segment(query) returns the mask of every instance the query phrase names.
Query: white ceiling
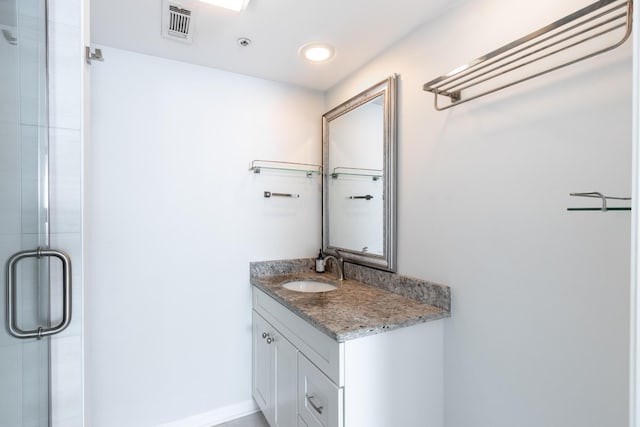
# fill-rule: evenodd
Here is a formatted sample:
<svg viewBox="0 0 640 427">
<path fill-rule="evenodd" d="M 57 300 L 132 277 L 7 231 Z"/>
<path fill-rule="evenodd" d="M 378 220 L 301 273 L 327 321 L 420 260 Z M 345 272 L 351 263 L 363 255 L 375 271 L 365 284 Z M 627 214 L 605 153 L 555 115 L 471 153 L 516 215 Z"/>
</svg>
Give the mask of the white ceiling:
<svg viewBox="0 0 640 427">
<path fill-rule="evenodd" d="M 194 11 L 195 31 L 191 45 L 161 37 L 161 16 L 162 0 L 91 0 L 91 38 L 94 43 L 201 65 L 320 90 L 328 89 L 422 24 L 442 13 L 460 0 L 252 0 L 247 9 L 240 13 L 229 11 L 194 0 L 181 1 L 182 6 Z M 298 54 L 299 47 L 310 42 L 328 42 L 336 48 L 336 55 L 329 63 L 317 64 L 305 62 Z M 245 48 L 238 46 L 237 40 L 240 36 L 252 39 L 252 45 Z"/>
</svg>

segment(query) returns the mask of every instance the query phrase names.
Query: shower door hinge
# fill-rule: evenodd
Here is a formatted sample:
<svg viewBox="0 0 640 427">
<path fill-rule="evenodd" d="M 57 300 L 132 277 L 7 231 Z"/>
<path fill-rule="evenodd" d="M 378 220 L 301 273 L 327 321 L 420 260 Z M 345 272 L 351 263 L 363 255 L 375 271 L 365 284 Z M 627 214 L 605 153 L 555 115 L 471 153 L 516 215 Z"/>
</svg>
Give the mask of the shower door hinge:
<svg viewBox="0 0 640 427">
<path fill-rule="evenodd" d="M 96 61 L 103 62 L 104 60 L 103 56 L 102 55 L 101 49 L 97 48 L 96 48 L 92 54 L 91 49 L 88 45 L 85 48 L 85 57 L 87 64 L 91 65 L 92 61 Z"/>
</svg>

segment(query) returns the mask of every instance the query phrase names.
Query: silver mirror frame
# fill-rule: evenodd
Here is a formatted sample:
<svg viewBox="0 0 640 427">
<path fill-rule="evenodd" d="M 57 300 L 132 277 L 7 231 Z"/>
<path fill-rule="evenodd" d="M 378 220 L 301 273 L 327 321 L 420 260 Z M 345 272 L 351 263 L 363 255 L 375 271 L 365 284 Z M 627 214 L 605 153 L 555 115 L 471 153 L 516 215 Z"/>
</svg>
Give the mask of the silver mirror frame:
<svg viewBox="0 0 640 427">
<path fill-rule="evenodd" d="M 323 115 L 323 251 L 334 255 L 338 251 L 345 261 L 389 271 L 395 272 L 397 267 L 396 230 L 396 198 L 397 128 L 397 84 L 398 76 L 395 74 L 374 85 L 346 101 Z M 331 121 L 345 114 L 381 95 L 383 95 L 384 135 L 383 181 L 384 201 L 383 210 L 384 238 L 383 255 L 378 255 L 354 251 L 349 249 L 330 246 L 329 226 L 330 220 L 327 189 L 329 188 L 328 181 L 331 177 L 331 171 L 327 170 L 329 163 L 329 141 L 330 137 L 329 126 Z"/>
</svg>

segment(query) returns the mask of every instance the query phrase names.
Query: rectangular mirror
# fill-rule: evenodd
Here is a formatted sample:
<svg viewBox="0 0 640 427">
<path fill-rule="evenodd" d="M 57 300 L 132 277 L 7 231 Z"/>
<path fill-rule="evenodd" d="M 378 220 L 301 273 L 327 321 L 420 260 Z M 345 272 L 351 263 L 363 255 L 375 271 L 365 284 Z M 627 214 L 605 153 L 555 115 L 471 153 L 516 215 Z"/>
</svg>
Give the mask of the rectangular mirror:
<svg viewBox="0 0 640 427">
<path fill-rule="evenodd" d="M 396 251 L 395 238 L 396 232 L 395 203 L 396 193 L 396 94 L 397 76 L 394 75 L 356 95 L 323 115 L 323 250 L 329 253 L 338 252 L 347 261 L 391 271 L 396 270 Z"/>
</svg>

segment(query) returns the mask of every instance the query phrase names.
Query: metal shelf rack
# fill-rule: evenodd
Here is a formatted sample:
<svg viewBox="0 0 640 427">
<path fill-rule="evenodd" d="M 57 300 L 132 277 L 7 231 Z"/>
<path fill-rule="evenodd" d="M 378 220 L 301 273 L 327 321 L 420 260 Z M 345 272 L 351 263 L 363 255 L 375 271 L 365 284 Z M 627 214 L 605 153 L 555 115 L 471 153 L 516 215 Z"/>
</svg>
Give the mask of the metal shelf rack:
<svg viewBox="0 0 640 427">
<path fill-rule="evenodd" d="M 331 175 L 332 178 L 336 179 L 340 176 L 353 176 L 370 177 L 373 181 L 377 181 L 383 177 L 383 171 L 378 169 L 357 168 L 345 167 L 335 167 Z"/>
<path fill-rule="evenodd" d="M 633 0 L 600 0 L 521 38 L 455 69 L 449 73 L 423 84 L 423 90 L 434 93 L 434 106 L 436 110 L 441 111 L 467 102 L 557 70 L 614 49 L 623 44 L 630 37 L 632 30 Z M 443 106 L 437 102 L 441 96 L 450 98 L 451 103 Z M 465 92 L 475 87 L 479 92 L 466 96 Z M 603 37 L 610 34 L 617 37 L 613 40 Z"/>
<path fill-rule="evenodd" d="M 599 211 L 603 212 L 612 211 L 629 211 L 633 208 L 629 207 L 611 207 L 607 206 L 607 200 L 623 200 L 627 201 L 632 199 L 629 197 L 619 197 L 607 196 L 599 192 L 589 192 L 585 193 L 569 193 L 570 196 L 578 197 L 597 198 L 601 199 L 602 204 L 601 207 L 589 207 L 571 208 L 567 208 L 567 211 Z"/>
<path fill-rule="evenodd" d="M 322 167 L 321 165 L 281 161 L 258 160 L 252 160 L 249 170 L 259 174 L 263 170 L 285 171 L 292 172 L 301 172 L 306 173 L 307 177 L 311 177 L 315 174 L 320 176 L 322 173 Z"/>
</svg>

